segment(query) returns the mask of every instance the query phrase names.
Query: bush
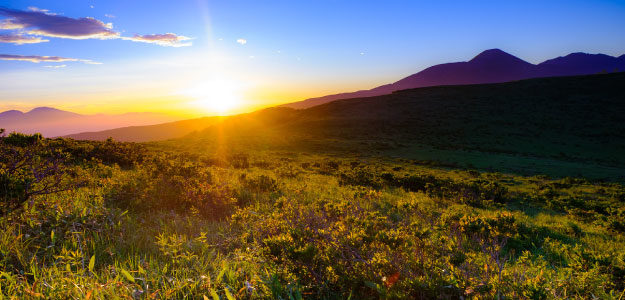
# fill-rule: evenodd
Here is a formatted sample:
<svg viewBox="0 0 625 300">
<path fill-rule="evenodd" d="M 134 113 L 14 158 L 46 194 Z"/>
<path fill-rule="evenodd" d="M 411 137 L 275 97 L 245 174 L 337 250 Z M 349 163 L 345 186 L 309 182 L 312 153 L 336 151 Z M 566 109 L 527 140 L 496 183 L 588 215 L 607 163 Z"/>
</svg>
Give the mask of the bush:
<svg viewBox="0 0 625 300">
<path fill-rule="evenodd" d="M 455 181 L 447 179 L 440 179 L 431 175 L 423 174 L 416 174 L 398 175 L 387 172 L 380 174 L 370 168 L 363 167 L 359 167 L 351 170 L 344 171 L 339 174 L 339 185 L 356 185 L 369 187 L 377 189 L 385 186 L 402 188 L 408 191 L 419 192 L 423 192 L 433 197 L 444 198 L 453 200 L 459 203 L 467 204 L 478 207 L 484 207 L 489 206 L 495 203 L 506 203 L 510 198 L 507 188 L 495 181 L 475 179 L 467 181 Z"/>
<path fill-rule="evenodd" d="M 242 174 L 240 178 L 240 182 L 248 189 L 253 192 L 259 193 L 263 193 L 274 192 L 278 190 L 278 184 L 276 180 L 266 175 L 260 175 L 256 177 L 249 177 L 245 174 Z"/>
<path fill-rule="evenodd" d="M 13 133 L 8 136 L 0 138 L 0 200 L 2 204 L 1 212 L 5 214 L 20 207 L 33 196 L 56 193 L 73 189 L 84 184 L 84 179 L 78 178 L 76 169 L 71 167 L 68 163 L 70 155 L 58 149 L 50 148 L 39 134 L 28 135 Z"/>
<path fill-rule="evenodd" d="M 152 164 L 137 170 L 126 180 L 122 180 L 110 186 L 106 199 L 108 204 L 135 211 L 170 210 L 185 214 L 195 210 L 205 217 L 222 218 L 228 215 L 236 202 L 233 190 L 225 186 L 213 184 L 211 171 L 196 162 L 190 162 L 178 157 L 165 157 L 154 157 Z"/>
<path fill-rule="evenodd" d="M 249 161 L 249 157 L 247 155 L 243 154 L 236 154 L 229 157 L 229 161 L 232 167 L 236 168 L 237 169 L 246 169 L 250 167 Z"/>
<path fill-rule="evenodd" d="M 316 165 L 319 169 L 319 173 L 325 175 L 329 175 L 333 174 L 337 171 L 339 170 L 339 163 L 336 162 L 331 160 L 330 160 L 320 163 L 316 163 Z"/>
</svg>

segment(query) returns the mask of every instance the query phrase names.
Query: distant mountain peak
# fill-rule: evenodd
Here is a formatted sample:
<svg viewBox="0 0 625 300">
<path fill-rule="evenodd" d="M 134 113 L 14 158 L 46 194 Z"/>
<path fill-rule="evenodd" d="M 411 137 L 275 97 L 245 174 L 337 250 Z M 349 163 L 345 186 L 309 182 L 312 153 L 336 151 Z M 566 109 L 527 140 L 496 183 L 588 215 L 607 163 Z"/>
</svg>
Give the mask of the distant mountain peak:
<svg viewBox="0 0 625 300">
<path fill-rule="evenodd" d="M 510 54 L 498 48 L 491 48 L 493 49 L 488 49 L 483 51 L 477 55 L 475 56 L 477 57 L 487 55 L 510 55 Z"/>
<path fill-rule="evenodd" d="M 17 117 L 23 115 L 23 112 L 22 112 L 18 110 L 6 110 L 8 111 L 0 112 L 0 118 L 6 118 Z"/>
<path fill-rule="evenodd" d="M 564 58 L 573 59 L 586 59 L 590 58 L 599 59 L 613 59 L 614 57 L 604 54 L 598 53 L 600 54 L 593 54 L 581 52 L 576 52 L 565 56 Z"/>
<path fill-rule="evenodd" d="M 504 51 L 495 47 L 494 49 L 489 49 L 482 52 L 469 61 L 473 63 L 492 62 L 500 63 L 507 62 L 520 62 L 524 63 L 529 64 L 523 60 Z"/>
<path fill-rule="evenodd" d="M 52 107 L 36 107 L 29 111 L 29 113 L 44 112 L 52 112 L 52 111 L 56 112 L 63 111 Z"/>
<path fill-rule="evenodd" d="M 51 107 L 42 106 L 34 108 L 26 112 L 15 110 L 0 112 L 0 128 L 4 128 L 9 132 L 15 131 L 25 133 L 33 133 L 37 132 L 42 134 L 46 137 L 62 136 L 79 132 L 99 131 L 132 126 L 143 126 L 163 123 L 168 122 L 177 121 L 177 118 L 163 114 L 149 113 L 103 114 L 84 115 Z"/>
<path fill-rule="evenodd" d="M 24 112 L 17 110 L 9 110 L 5 111 L 0 113 L 1 114 L 21 114 Z"/>
</svg>

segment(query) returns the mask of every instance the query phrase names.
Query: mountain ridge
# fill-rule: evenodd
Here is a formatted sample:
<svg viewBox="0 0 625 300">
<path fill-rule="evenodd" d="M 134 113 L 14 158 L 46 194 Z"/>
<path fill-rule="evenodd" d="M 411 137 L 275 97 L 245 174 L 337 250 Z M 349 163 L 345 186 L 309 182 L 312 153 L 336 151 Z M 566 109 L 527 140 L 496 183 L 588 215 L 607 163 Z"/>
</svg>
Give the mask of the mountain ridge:
<svg viewBox="0 0 625 300">
<path fill-rule="evenodd" d="M 394 82 L 369 89 L 328 95 L 285 104 L 280 106 L 302 109 L 341 99 L 378 96 L 389 94 L 395 91 L 429 86 L 475 84 L 504 82 L 543 77 L 566 76 L 587 75 L 625 69 L 625 54 L 619 57 L 615 57 L 603 54 L 592 54 L 577 52 L 544 61 L 538 64 L 532 64 L 523 60 L 500 49 L 495 48 L 482 51 L 469 61 L 445 63 L 434 65 Z"/>
</svg>

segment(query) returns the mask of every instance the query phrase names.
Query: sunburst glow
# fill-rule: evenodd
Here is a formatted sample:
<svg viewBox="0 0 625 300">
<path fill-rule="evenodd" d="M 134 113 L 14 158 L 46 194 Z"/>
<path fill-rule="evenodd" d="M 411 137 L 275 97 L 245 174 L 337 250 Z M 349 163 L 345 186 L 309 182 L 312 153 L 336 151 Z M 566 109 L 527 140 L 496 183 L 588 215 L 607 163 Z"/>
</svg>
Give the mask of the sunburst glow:
<svg viewBox="0 0 625 300">
<path fill-rule="evenodd" d="M 230 113 L 242 104 L 242 93 L 240 85 L 233 81 L 219 80 L 209 80 L 204 82 L 201 82 L 182 91 L 183 94 L 194 99 L 192 105 L 197 108 L 213 114 L 225 115 Z"/>
</svg>

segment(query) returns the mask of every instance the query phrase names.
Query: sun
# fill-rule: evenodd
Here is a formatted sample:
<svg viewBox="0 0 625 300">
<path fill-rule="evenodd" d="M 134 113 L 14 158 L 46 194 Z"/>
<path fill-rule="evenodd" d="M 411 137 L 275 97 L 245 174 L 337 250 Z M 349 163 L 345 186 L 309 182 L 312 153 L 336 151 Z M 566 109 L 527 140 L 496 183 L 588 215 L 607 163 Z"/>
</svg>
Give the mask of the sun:
<svg viewBox="0 0 625 300">
<path fill-rule="evenodd" d="M 186 95 L 194 99 L 192 102 L 192 106 L 197 109 L 200 109 L 213 114 L 226 115 L 233 112 L 233 110 L 239 107 L 242 103 L 240 86 L 236 82 L 221 80 L 209 80 L 195 85 L 182 91 L 182 94 Z"/>
</svg>

